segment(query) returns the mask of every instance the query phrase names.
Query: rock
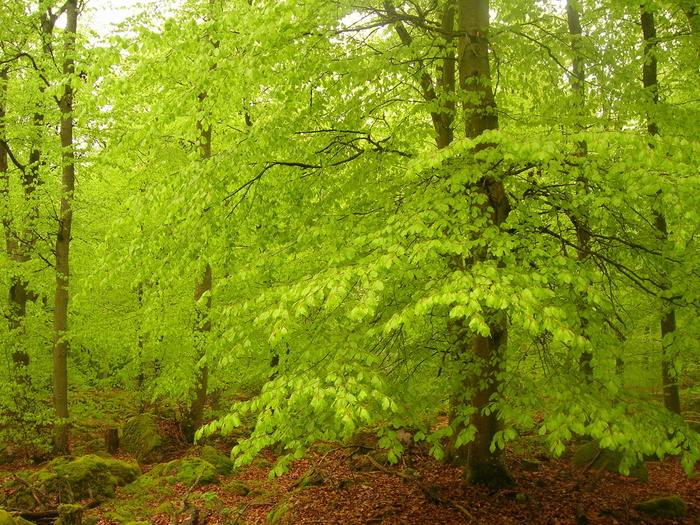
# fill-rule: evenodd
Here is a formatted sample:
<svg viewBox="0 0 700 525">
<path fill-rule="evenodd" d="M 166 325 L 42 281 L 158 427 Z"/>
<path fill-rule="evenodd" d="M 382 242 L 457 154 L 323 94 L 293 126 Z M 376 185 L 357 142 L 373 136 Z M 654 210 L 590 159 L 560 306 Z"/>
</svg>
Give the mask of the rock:
<svg viewBox="0 0 700 525">
<path fill-rule="evenodd" d="M 82 525 L 83 508 L 81 505 L 71 504 L 63 504 L 58 507 L 59 518 L 54 525 Z"/>
<path fill-rule="evenodd" d="M 234 481 L 223 486 L 221 490 L 228 493 L 239 496 L 248 496 L 251 492 L 250 487 L 246 484 L 242 482 L 238 481 Z"/>
<path fill-rule="evenodd" d="M 147 475 L 149 478 L 158 477 L 163 477 L 170 483 L 180 482 L 189 487 L 194 485 L 203 486 L 219 482 L 215 467 L 210 463 L 200 458 L 193 457 L 173 461 L 155 466 Z"/>
<path fill-rule="evenodd" d="M 571 460 L 574 467 L 585 467 L 593 462 L 590 468 L 599 469 L 605 465 L 606 471 L 614 473 L 621 474 L 619 469 L 623 456 L 621 452 L 605 449 L 601 449 L 596 442 L 591 442 L 581 446 L 576 452 Z M 643 482 L 648 482 L 648 472 L 646 467 L 642 461 L 630 467 L 628 476 Z"/>
<path fill-rule="evenodd" d="M 265 469 L 271 469 L 274 465 L 265 459 L 266 458 L 261 457 L 257 457 L 252 461 L 251 466 L 252 466 L 256 468 Z"/>
<path fill-rule="evenodd" d="M 521 469 L 526 472 L 537 472 L 540 467 L 540 462 L 534 459 L 527 459 L 523 458 L 520 462 Z"/>
<path fill-rule="evenodd" d="M 310 451 L 319 455 L 320 456 L 325 456 L 335 449 L 337 447 L 329 443 L 322 442 L 318 442 L 310 447 Z"/>
<path fill-rule="evenodd" d="M 134 454 L 140 463 L 154 463 L 163 458 L 163 442 L 162 437 L 158 434 L 156 421 L 151 414 L 141 414 L 127 421 L 124 427 L 122 438 L 122 448 L 126 451 Z"/>
<path fill-rule="evenodd" d="M 671 495 L 671 496 L 655 498 L 635 505 L 636 510 L 652 518 L 659 519 L 681 518 L 686 515 L 687 509 L 684 501 L 678 495 Z"/>
<path fill-rule="evenodd" d="M 231 459 L 221 454 L 212 446 L 204 446 L 200 451 L 200 457 L 204 460 L 210 463 L 215 467 L 217 474 L 227 476 L 232 473 L 234 464 Z"/>
<path fill-rule="evenodd" d="M 271 525 L 292 525 L 295 521 L 293 514 L 290 509 L 288 499 L 283 497 L 268 514 L 266 520 Z"/>
<path fill-rule="evenodd" d="M 700 433 L 700 420 L 694 420 L 690 419 L 685 421 L 688 426 L 693 430 L 696 432 Z"/>
<path fill-rule="evenodd" d="M 0 509 L 0 525 L 17 525 L 15 521 L 15 520 L 11 514 L 3 509 Z"/>
<path fill-rule="evenodd" d="M 313 486 L 319 486 L 323 485 L 324 481 L 322 474 L 315 468 L 311 468 L 302 474 L 293 485 L 302 488 Z"/>
<path fill-rule="evenodd" d="M 77 458 L 63 457 L 53 460 L 45 467 L 28 476 L 27 482 L 37 488 L 41 493 L 49 495 L 57 494 L 61 503 L 72 503 L 83 499 L 110 498 L 114 496 L 116 487 L 125 485 L 133 481 L 141 474 L 138 466 L 113 459 L 105 459 L 95 455 L 87 455 Z M 4 497 L 0 496 L 0 503 L 19 508 L 32 509 L 36 504 L 29 488 L 15 480 L 11 480 L 5 485 L 6 489 L 13 488 Z"/>
</svg>

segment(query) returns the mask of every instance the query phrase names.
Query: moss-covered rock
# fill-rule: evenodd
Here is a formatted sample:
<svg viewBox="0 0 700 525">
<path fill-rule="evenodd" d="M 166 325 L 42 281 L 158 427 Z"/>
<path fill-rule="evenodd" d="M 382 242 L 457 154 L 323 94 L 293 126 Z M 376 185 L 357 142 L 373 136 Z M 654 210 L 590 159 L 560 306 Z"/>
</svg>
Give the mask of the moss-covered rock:
<svg viewBox="0 0 700 525">
<path fill-rule="evenodd" d="M 141 414 L 127 421 L 124 427 L 121 443 L 123 449 L 135 455 L 137 459 L 140 463 L 154 463 L 163 458 L 163 440 L 158 432 L 155 418 L 150 414 Z"/>
<path fill-rule="evenodd" d="M 287 498 L 281 498 L 267 516 L 266 521 L 271 525 L 292 525 L 295 521 Z"/>
<path fill-rule="evenodd" d="M 15 520 L 11 514 L 3 509 L 0 509 L 0 525 L 17 525 L 15 521 Z"/>
<path fill-rule="evenodd" d="M 234 464 L 231 459 L 221 454 L 212 446 L 204 446 L 200 451 L 200 455 L 202 459 L 210 463 L 215 467 L 217 474 L 227 476 L 232 473 Z"/>
<path fill-rule="evenodd" d="M 678 495 L 671 495 L 671 496 L 655 498 L 638 504 L 635 507 L 636 510 L 652 518 L 659 519 L 683 518 L 687 513 L 687 509 L 684 501 Z"/>
<path fill-rule="evenodd" d="M 274 465 L 263 457 L 259 456 L 252 461 L 251 466 L 262 469 L 271 469 Z"/>
<path fill-rule="evenodd" d="M 200 458 L 193 457 L 172 461 L 168 463 L 158 465 L 151 470 L 147 476 L 151 478 L 156 477 L 160 477 L 164 478 L 171 483 L 180 482 L 189 487 L 195 485 L 202 486 L 219 482 L 215 467 L 210 463 Z"/>
<path fill-rule="evenodd" d="M 228 493 L 239 496 L 248 496 L 251 492 L 250 487 L 245 483 L 238 481 L 234 481 L 223 486 L 221 490 Z"/>
<path fill-rule="evenodd" d="M 54 525 L 82 525 L 83 508 L 81 505 L 73 504 L 63 504 L 58 507 L 59 518 L 55 521 Z"/>
<path fill-rule="evenodd" d="M 609 472 L 621 474 L 620 467 L 623 457 L 623 453 L 606 449 L 601 449 L 596 442 L 590 442 L 579 447 L 572 459 L 572 463 L 574 467 L 583 467 L 591 464 L 591 468 L 598 469 L 604 468 Z M 630 471 L 627 475 L 640 481 L 644 482 L 648 482 L 648 471 L 643 462 L 640 462 L 630 467 Z"/>
<path fill-rule="evenodd" d="M 294 485 L 301 488 L 304 488 L 312 486 L 320 486 L 324 484 L 324 479 L 321 473 L 315 468 L 311 468 L 304 472 L 296 481 Z"/>
<path fill-rule="evenodd" d="M 54 459 L 45 467 L 35 472 L 27 477 L 27 483 L 34 486 L 47 495 L 56 494 L 61 503 L 71 503 L 85 499 L 106 498 L 113 498 L 116 487 L 125 485 L 135 480 L 140 474 L 139 466 L 112 459 L 107 459 L 94 455 L 88 455 L 76 458 L 64 457 Z M 0 497 L 0 503 L 13 507 L 29 509 L 34 508 L 36 504 L 29 488 L 15 480 L 12 480 L 5 485 L 5 489 L 16 489 L 11 491 L 7 490 L 5 495 Z"/>
<path fill-rule="evenodd" d="M 528 472 L 537 472 L 541 466 L 540 461 L 532 458 L 523 458 L 520 462 L 520 466 L 523 471 Z"/>
</svg>

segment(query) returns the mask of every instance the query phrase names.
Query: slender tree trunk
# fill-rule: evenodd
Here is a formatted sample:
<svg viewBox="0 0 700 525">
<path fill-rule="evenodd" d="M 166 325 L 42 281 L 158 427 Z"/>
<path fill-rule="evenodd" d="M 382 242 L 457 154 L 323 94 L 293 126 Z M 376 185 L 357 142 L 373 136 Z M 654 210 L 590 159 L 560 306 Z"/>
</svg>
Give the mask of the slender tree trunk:
<svg viewBox="0 0 700 525">
<path fill-rule="evenodd" d="M 73 213 L 72 206 L 75 184 L 75 159 L 73 145 L 73 117 L 72 113 L 73 97 L 72 77 L 75 70 L 73 54 L 75 46 L 78 14 L 76 0 L 68 0 L 66 4 L 65 55 L 63 71 L 66 81 L 59 105 L 61 113 L 60 132 L 62 151 L 62 181 L 60 211 L 56 241 L 56 286 L 54 312 L 53 379 L 53 402 L 58 420 L 55 429 L 55 453 L 64 454 L 69 453 L 68 392 L 67 359 L 69 348 L 68 327 L 69 279 L 70 278 L 69 257 Z"/>
<path fill-rule="evenodd" d="M 195 343 L 200 360 L 206 357 L 206 345 L 211 328 L 211 323 L 209 316 L 211 305 L 212 271 L 211 266 L 207 263 L 203 275 L 195 283 L 195 293 L 194 298 L 197 305 L 197 324 L 195 328 Z M 208 387 L 209 368 L 206 363 L 202 364 L 198 363 L 195 378 L 194 396 L 183 422 L 183 433 L 189 442 L 193 442 L 195 433 L 202 425 Z M 205 294 L 208 294 L 203 302 L 202 300 Z"/>
<path fill-rule="evenodd" d="M 568 1 L 566 7 L 568 28 L 571 39 L 572 63 L 571 84 L 576 115 L 579 119 L 574 126 L 576 131 L 581 131 L 583 127 L 583 118 L 585 114 L 585 102 L 586 98 L 585 81 L 585 64 L 582 52 L 582 44 L 583 32 L 580 17 L 580 13 L 572 2 Z M 579 262 L 585 261 L 588 256 L 588 247 L 591 237 L 584 218 L 577 214 L 570 217 L 575 230 L 579 247 L 577 255 Z M 583 351 L 579 359 L 579 368 L 586 381 L 592 382 L 592 353 L 588 351 Z M 576 156 L 585 157 L 588 153 L 588 147 L 586 141 L 579 141 L 576 145 Z M 581 316 L 581 329 L 585 336 L 587 326 L 587 320 Z"/>
<path fill-rule="evenodd" d="M 677 375 L 672 347 L 672 340 L 676 330 L 676 321 L 675 310 L 671 304 L 664 304 L 664 312 L 661 318 L 660 324 L 662 340 L 662 380 L 665 406 L 668 410 L 677 414 L 681 413 L 680 399 Z M 653 12 L 643 6 L 641 13 L 641 23 L 645 45 L 644 48 L 643 83 L 645 89 L 654 107 L 659 103 L 656 49 L 656 30 Z M 668 234 L 666 218 L 662 210 L 653 211 L 655 226 L 658 232 L 660 241 L 666 245 L 668 238 Z M 659 128 L 654 118 L 651 115 L 648 119 L 647 129 L 648 133 L 653 136 L 659 134 Z M 662 195 L 659 192 L 659 202 Z M 666 302 L 663 297 L 661 301 Z"/>
<path fill-rule="evenodd" d="M 31 151 L 28 165 L 22 165 L 19 160 L 13 157 L 16 166 L 20 171 L 25 203 L 29 206 L 29 212 L 21 222 L 22 228 L 18 228 L 9 208 L 4 209 L 2 218 L 6 241 L 6 250 L 9 259 L 14 265 L 10 279 L 8 302 L 8 326 L 13 339 L 11 355 L 14 381 L 18 385 L 31 383 L 31 379 L 28 370 L 30 358 L 24 346 L 25 324 L 27 301 L 37 299 L 29 289 L 29 284 L 21 269 L 22 265 L 29 261 L 35 243 L 34 224 L 38 214 L 38 207 L 32 196 L 38 182 L 38 173 L 41 151 L 36 147 Z M 10 146 L 5 135 L 5 119 L 4 95 L 0 109 L 0 171 L 3 181 L 2 192 L 5 204 L 9 205 L 9 185 L 8 160 Z M 3 94 L 7 91 L 8 71 L 5 67 L 0 73 Z M 43 115 L 36 113 L 34 117 L 35 126 L 40 130 L 43 123 Z"/>
<path fill-rule="evenodd" d="M 212 272 L 211 265 L 207 263 L 202 276 L 195 281 L 194 292 L 194 298 L 197 310 L 195 333 L 195 344 L 199 361 L 206 357 L 206 346 L 211 328 L 211 322 L 209 318 L 211 306 Z M 208 364 L 205 362 L 196 366 L 194 396 L 183 422 L 183 433 L 188 442 L 193 442 L 196 431 L 202 426 L 207 394 L 209 370 Z M 211 157 L 211 147 L 212 127 L 201 120 L 196 124 L 200 133 L 200 158 L 204 162 Z M 201 105 L 207 97 L 206 93 L 201 93 L 198 97 Z M 206 300 L 202 300 L 206 293 Z"/>
</svg>

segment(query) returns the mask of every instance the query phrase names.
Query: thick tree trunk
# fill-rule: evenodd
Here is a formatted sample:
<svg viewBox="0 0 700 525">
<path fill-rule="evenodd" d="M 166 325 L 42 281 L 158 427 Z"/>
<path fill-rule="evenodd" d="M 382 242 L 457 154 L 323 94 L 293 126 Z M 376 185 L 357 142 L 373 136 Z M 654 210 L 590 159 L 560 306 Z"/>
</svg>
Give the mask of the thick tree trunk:
<svg viewBox="0 0 700 525">
<path fill-rule="evenodd" d="M 465 100 L 461 107 L 464 117 L 466 138 L 476 138 L 485 131 L 497 129 L 498 119 L 492 87 L 488 48 L 489 0 L 450 0 L 443 7 L 442 32 L 446 42 L 442 63 L 441 80 L 442 91 L 449 95 L 443 100 L 439 99 L 434 88 L 434 83 L 421 60 L 416 61 L 421 70 L 420 83 L 424 99 L 429 103 L 438 103 L 438 108 L 430 111 L 438 149 L 449 146 L 453 139 L 456 107 L 449 97 L 455 95 L 457 79 Z M 448 458 L 458 465 L 466 465 L 465 478 L 472 482 L 499 488 L 512 485 L 513 479 L 506 467 L 504 450 L 491 451 L 491 444 L 500 424 L 499 410 L 490 410 L 488 416 L 484 410 L 498 394 L 502 383 L 499 373 L 503 367 L 508 328 L 506 318 L 493 315 L 489 322 L 490 336 L 470 335 L 459 321 L 450 326 L 456 355 L 465 362 L 465 369 L 478 370 L 470 373 L 464 382 L 464 391 L 458 393 L 452 403 L 452 417 L 457 416 L 465 403 L 478 409 L 471 422 L 477 429 L 476 439 L 467 445 L 456 447 L 454 440 L 469 424 L 457 423 L 452 443 L 448 447 Z M 510 206 L 502 181 L 486 175 L 478 183 L 466 188 L 465 192 L 482 192 L 487 199 L 482 211 L 496 225 L 501 225 L 507 218 Z M 414 41 L 401 22 L 394 22 L 396 31 L 403 44 L 410 47 Z M 384 6 L 386 12 L 394 21 L 399 17 L 391 1 L 385 0 Z M 453 39 L 460 34 L 457 58 L 450 49 Z M 470 400 L 464 400 L 464 392 L 474 392 Z M 458 31 L 453 33 L 456 16 Z"/>
<path fill-rule="evenodd" d="M 665 311 L 661 317 L 660 324 L 662 340 L 661 372 L 664 395 L 664 404 L 668 410 L 677 414 L 681 413 L 679 388 L 674 356 L 671 348 L 673 336 L 676 330 L 676 320 L 675 311 L 672 305 L 665 305 Z M 657 36 L 653 12 L 642 6 L 641 18 L 640 17 L 645 45 L 644 48 L 643 85 L 654 107 L 658 104 L 659 99 L 658 88 L 658 67 L 656 55 Z M 662 210 L 653 211 L 655 226 L 658 232 L 660 241 L 666 245 L 668 234 L 666 218 Z M 647 130 L 650 135 L 659 135 L 659 127 L 651 115 L 648 119 Z"/>
<path fill-rule="evenodd" d="M 67 359 L 69 348 L 68 327 L 69 279 L 70 278 L 69 257 L 73 213 L 72 206 L 75 184 L 75 159 L 73 145 L 73 119 L 72 112 L 73 98 L 72 77 L 75 68 L 73 56 L 78 16 L 76 0 L 68 0 L 66 4 L 65 55 L 63 70 L 66 80 L 64 91 L 59 103 L 61 113 L 60 132 L 62 151 L 62 181 L 60 211 L 56 239 L 56 286 L 53 325 L 54 329 L 53 362 L 53 402 L 58 420 L 55 427 L 54 451 L 59 454 L 69 453 L 68 392 Z"/>
<path fill-rule="evenodd" d="M 493 313 L 488 321 L 490 336 L 473 335 L 472 350 L 476 368 L 466 380 L 473 393 L 470 403 L 477 411 L 471 422 L 476 428 L 476 437 L 468 446 L 465 476 L 468 481 L 496 488 L 502 488 L 513 484 L 513 479 L 505 465 L 505 451 L 499 448 L 491 449 L 492 440 L 500 427 L 500 412 L 492 407 L 485 410 L 498 396 L 502 385 L 501 372 L 504 366 L 504 354 L 507 342 L 508 326 L 506 317 Z M 459 87 L 466 92 L 463 108 L 465 116 L 465 137 L 474 139 L 486 131 L 498 129 L 498 117 L 491 82 L 488 42 L 489 20 L 489 0 L 458 0 L 458 24 L 460 35 L 458 59 Z M 502 181 L 487 175 L 467 191 L 478 191 L 485 194 L 488 207 L 483 209 L 483 213 L 488 214 L 492 224 L 499 226 L 506 220 L 510 210 L 510 204 Z M 482 260 L 487 256 L 483 253 Z"/>
</svg>

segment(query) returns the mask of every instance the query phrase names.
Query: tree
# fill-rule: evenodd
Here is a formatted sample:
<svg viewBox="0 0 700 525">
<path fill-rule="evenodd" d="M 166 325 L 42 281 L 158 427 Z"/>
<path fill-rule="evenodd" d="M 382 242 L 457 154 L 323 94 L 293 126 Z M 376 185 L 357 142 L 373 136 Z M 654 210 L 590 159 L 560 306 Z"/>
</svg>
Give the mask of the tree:
<svg viewBox="0 0 700 525">
<path fill-rule="evenodd" d="M 59 104 L 61 115 L 60 125 L 61 153 L 61 195 L 55 253 L 56 286 L 54 312 L 53 381 L 53 399 L 58 421 L 56 425 L 55 453 L 64 454 L 69 453 L 68 392 L 68 312 L 70 269 L 70 248 L 73 214 L 72 204 L 75 188 L 75 160 L 73 130 L 74 124 L 73 109 L 74 89 L 72 84 L 75 73 L 75 50 L 78 14 L 77 0 L 67 0 L 65 7 L 66 19 L 63 67 L 65 82 Z"/>
</svg>

